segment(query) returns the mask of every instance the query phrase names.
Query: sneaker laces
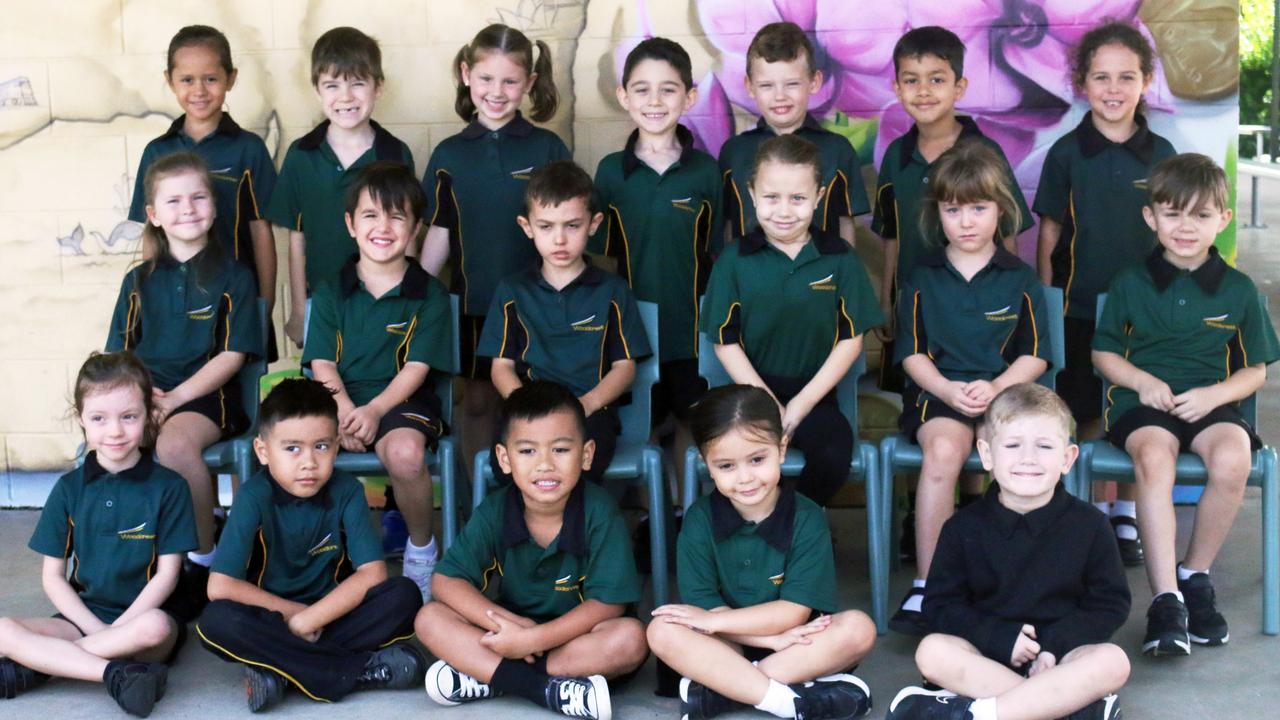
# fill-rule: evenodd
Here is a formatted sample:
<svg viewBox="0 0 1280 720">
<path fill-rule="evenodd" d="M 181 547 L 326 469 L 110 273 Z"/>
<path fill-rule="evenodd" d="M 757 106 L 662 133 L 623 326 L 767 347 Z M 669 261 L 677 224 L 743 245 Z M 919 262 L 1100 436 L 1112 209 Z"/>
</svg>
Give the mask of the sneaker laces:
<svg viewBox="0 0 1280 720">
<path fill-rule="evenodd" d="M 379 664 L 365 668 L 357 678 L 357 683 L 361 685 L 387 684 L 392 680 L 392 672 L 390 666 L 384 662 Z"/>
<path fill-rule="evenodd" d="M 1153 601 L 1147 612 L 1148 620 L 1179 624 L 1185 605 L 1177 601 L 1176 597 L 1170 594 L 1168 599 L 1158 599 L 1158 601 Z"/>
<path fill-rule="evenodd" d="M 467 674 L 455 671 L 458 685 L 457 690 L 457 696 L 461 699 L 478 699 L 490 697 L 492 691 L 490 685 L 486 683 L 482 683 Z"/>
<path fill-rule="evenodd" d="M 564 715 L 576 717 L 593 717 L 594 713 L 587 708 L 587 694 L 590 684 L 576 680 L 567 680 L 559 684 L 558 693 L 561 703 L 560 712 Z"/>
</svg>

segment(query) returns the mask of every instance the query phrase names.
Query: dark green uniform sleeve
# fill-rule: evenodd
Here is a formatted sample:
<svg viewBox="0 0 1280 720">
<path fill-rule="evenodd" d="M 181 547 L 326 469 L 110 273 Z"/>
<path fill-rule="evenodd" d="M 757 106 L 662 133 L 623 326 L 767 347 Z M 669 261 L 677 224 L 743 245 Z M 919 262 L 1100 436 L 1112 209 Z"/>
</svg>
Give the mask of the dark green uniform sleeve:
<svg viewBox="0 0 1280 720">
<path fill-rule="evenodd" d="M 457 209 L 453 200 L 451 175 L 444 166 L 445 160 L 443 151 L 438 146 L 431 156 L 422 183 L 428 201 L 423 216 L 427 220 L 427 226 L 438 226 L 449 229 L 451 232 L 456 231 L 457 219 Z"/>
<path fill-rule="evenodd" d="M 833 197 L 829 198 L 830 213 L 835 218 L 862 215 L 870 212 L 865 185 L 862 178 L 860 162 L 857 153 L 849 142 L 841 142 L 836 170 L 836 181 L 832 187 Z M 832 224 L 829 229 L 834 232 L 839 228 Z"/>
<path fill-rule="evenodd" d="M 890 164 L 897 155 L 895 144 L 891 144 L 882 160 L 878 176 L 871 227 L 872 231 L 885 240 L 898 240 L 898 221 L 895 191 L 890 172 Z"/>
<path fill-rule="evenodd" d="M 176 476 L 166 485 L 162 498 L 157 526 L 156 553 L 160 555 L 183 553 L 199 549 L 194 518 L 192 500 L 187 482 Z"/>
<path fill-rule="evenodd" d="M 135 179 L 133 193 L 127 219 L 134 222 L 145 223 L 147 220 L 145 208 L 145 190 L 144 183 L 146 172 L 155 158 L 152 142 L 147 144 L 141 157 Z"/>
<path fill-rule="evenodd" d="M 506 494 L 502 492 L 490 494 L 476 511 L 450 546 L 436 568 L 436 572 L 445 576 L 463 579 L 483 591 L 489 573 L 498 569 L 497 549 L 501 531 L 500 526 Z M 515 491 L 512 487 L 505 492 Z"/>
<path fill-rule="evenodd" d="M 822 612 L 832 613 L 838 608 L 835 581 L 835 569 L 830 530 L 821 511 L 801 513 L 797 507 L 792 545 L 788 553 L 779 598 Z"/>
<path fill-rule="evenodd" d="M 1046 157 L 1042 169 L 1034 203 L 1034 212 L 1043 217 L 1047 217 L 1059 223 L 1063 222 L 1067 213 L 1071 190 L 1070 183 L 1070 169 L 1065 162 L 1064 153 L 1056 152 L 1059 146 L 1055 144 Z"/>
<path fill-rule="evenodd" d="M 1044 287 L 1029 274 L 1027 284 L 1022 293 L 1018 322 L 1012 341 L 1005 347 L 1005 359 L 1010 365 L 1019 357 L 1024 355 L 1037 357 L 1052 365 L 1052 351 L 1048 326 L 1049 319 L 1044 306 Z"/>
<path fill-rule="evenodd" d="M 55 558 L 68 558 L 73 553 L 72 541 L 71 500 L 67 495 L 67 479 L 64 475 L 54 486 L 46 500 L 39 519 L 27 547 L 42 555 Z"/>
<path fill-rule="evenodd" d="M 906 358 L 915 354 L 929 354 L 928 338 L 923 319 L 923 312 L 921 306 L 923 302 L 923 295 L 909 280 L 902 284 L 896 310 L 897 314 L 896 335 L 894 343 L 894 363 L 899 364 Z"/>
<path fill-rule="evenodd" d="M 599 513 L 598 521 L 588 528 L 588 550 L 589 554 L 583 586 L 583 597 L 588 600 L 596 600 L 603 603 L 623 605 L 637 602 L 641 595 L 641 587 L 626 525 L 619 511 L 610 505 L 607 512 Z"/>
<path fill-rule="evenodd" d="M 1258 296 L 1255 302 L 1249 303 L 1241 321 L 1237 337 L 1242 347 L 1243 366 L 1270 364 L 1280 358 L 1280 345 L 1273 324 L 1266 307 L 1264 297 Z"/>
<path fill-rule="evenodd" d="M 707 335 L 713 344 L 729 344 L 738 343 L 741 338 L 741 303 L 735 275 L 734 265 L 737 260 L 737 245 L 727 248 L 713 266 L 704 299 L 701 317 L 701 332 Z"/>
<path fill-rule="evenodd" d="M 307 368 L 313 360 L 322 360 L 337 363 L 341 355 L 341 343 L 337 301 L 338 289 L 333 283 L 324 282 L 312 294 L 310 314 L 301 364 Z"/>
<path fill-rule="evenodd" d="M 224 328 L 219 328 L 218 340 L 221 351 L 241 352 L 251 357 L 264 357 L 266 353 L 259 310 L 256 300 L 258 293 L 257 287 L 250 271 L 242 264 L 233 264 L 231 268 L 231 277 L 223 302 L 227 304 Z"/>
<path fill-rule="evenodd" d="M 247 571 L 252 555 L 255 539 L 262 524 L 261 509 L 255 493 L 246 492 L 247 488 L 242 487 L 234 500 L 224 528 L 218 542 L 218 551 L 210 571 L 243 580 L 247 579 Z M 269 483 L 265 477 L 258 476 L 249 481 Z"/>
<path fill-rule="evenodd" d="M 414 158 L 411 150 L 407 144 L 400 140 L 401 159 L 412 175 L 416 176 L 416 170 Z"/>
<path fill-rule="evenodd" d="M 553 133 L 553 141 L 551 142 L 549 162 L 561 160 L 573 160 L 573 156 L 567 146 L 559 136 Z"/>
<path fill-rule="evenodd" d="M 277 183 L 277 171 L 262 139 L 254 133 L 252 145 L 253 150 L 247 164 L 250 174 L 250 191 L 252 195 L 255 214 L 250 220 L 263 220 L 267 219 L 265 214 Z"/>
<path fill-rule="evenodd" d="M 708 610 L 728 605 L 720 591 L 721 586 L 714 555 L 715 542 L 710 520 L 709 503 L 704 497 L 687 513 L 677 540 L 677 585 L 682 602 Z"/>
<path fill-rule="evenodd" d="M 711 206 L 711 232 L 707 250 L 712 258 L 717 258 L 725 246 L 725 232 L 726 214 L 724 208 L 723 185 L 718 176 L 710 185 L 708 189 Z"/>
<path fill-rule="evenodd" d="M 127 349 L 136 345 L 137 338 L 132 336 L 137 328 L 130 328 L 131 321 L 140 326 L 137 320 L 137 314 L 141 312 L 140 303 L 140 294 L 134 293 L 136 270 L 128 273 L 122 282 L 113 314 L 104 350 L 108 352 L 115 352 Z"/>
<path fill-rule="evenodd" d="M 613 202 L 614 191 L 612 185 L 611 176 L 607 169 L 606 165 L 610 160 L 610 156 L 606 156 L 597 164 L 592 202 L 595 211 L 603 213 L 605 217 L 589 240 L 586 252 L 597 255 L 606 255 L 609 249 L 609 236 L 611 224 L 609 220 L 609 207 Z"/>
<path fill-rule="evenodd" d="M 370 518 L 367 501 L 361 483 L 352 478 L 347 486 L 351 490 L 343 493 L 342 526 L 345 533 L 346 550 L 353 566 L 357 568 L 366 563 L 385 560 L 379 534 L 374 529 Z"/>
<path fill-rule="evenodd" d="M 609 363 L 625 360 L 637 360 L 645 358 L 652 354 L 634 295 L 624 283 L 618 281 L 605 330 L 605 360 Z"/>
<path fill-rule="evenodd" d="M 450 300 L 442 285 L 433 278 L 429 282 L 426 301 L 422 305 L 412 321 L 413 327 L 406 340 L 405 355 L 407 361 L 425 363 L 431 368 L 456 373 L 457 368 L 452 367 L 452 350 L 453 344 Z"/>
<path fill-rule="evenodd" d="M 512 290 L 505 280 L 498 283 L 490 308 L 485 320 L 476 352 L 479 356 L 510 359 L 515 360 L 519 358 L 527 344 L 527 338 L 522 325 L 519 320 Z"/>
<path fill-rule="evenodd" d="M 1107 294 L 1101 316 L 1097 324 L 1091 349 L 1124 355 L 1129 346 L 1127 341 L 1129 317 L 1127 285 L 1129 281 L 1128 273 L 1122 273 L 1113 282 Z M 1101 295 L 1098 302 L 1102 302 Z"/>
<path fill-rule="evenodd" d="M 287 153 L 278 178 L 278 182 L 272 192 L 267 207 L 266 218 L 273 224 L 294 231 L 303 231 L 301 214 L 302 210 L 300 195 L 303 179 L 300 175 L 300 161 L 296 154 L 300 152 L 295 145 L 290 147 Z"/>
<path fill-rule="evenodd" d="M 845 252 L 842 257 L 838 282 L 839 302 L 837 310 L 837 341 L 856 337 L 875 327 L 885 324 L 885 318 L 865 268 L 855 252 Z"/>
</svg>

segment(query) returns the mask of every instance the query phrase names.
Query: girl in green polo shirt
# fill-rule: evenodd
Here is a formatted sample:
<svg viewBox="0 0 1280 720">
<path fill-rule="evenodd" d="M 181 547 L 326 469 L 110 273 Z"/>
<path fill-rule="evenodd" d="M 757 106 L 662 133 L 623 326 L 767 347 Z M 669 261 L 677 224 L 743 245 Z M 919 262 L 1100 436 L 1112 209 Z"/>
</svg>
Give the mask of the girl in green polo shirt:
<svg viewBox="0 0 1280 720">
<path fill-rule="evenodd" d="M 692 409 L 691 431 L 715 484 L 715 492 L 698 500 L 686 513 L 677 547 L 678 591 L 685 604 L 668 604 L 655 609 L 646 633 L 652 652 L 684 677 L 680 682 L 681 715 L 687 720 L 706 718 L 749 705 L 779 717 L 803 717 L 811 720 L 861 717 L 871 709 L 871 695 L 865 682 L 844 671 L 864 659 L 874 643 L 877 629 L 865 613 L 854 610 L 838 612 L 831 534 L 821 507 L 791 488 L 780 485 L 782 461 L 788 444 L 775 398 L 759 387 L 730 385 L 712 389 Z"/>
<path fill-rule="evenodd" d="M 0 618 L 0 698 L 12 698 L 54 676 L 102 683 L 125 712 L 146 718 L 164 690 L 168 663 L 178 653 L 186 628 L 166 607 L 178 579 L 183 554 L 196 546 L 189 490 L 180 475 L 152 461 L 149 446 L 155 441 L 154 398 L 150 375 L 141 362 L 130 353 L 93 354 L 83 365 L 74 384 L 74 409 L 89 451 L 81 465 L 60 478 L 50 493 L 28 546 L 43 557 L 42 585 L 57 614 L 48 618 Z"/>
</svg>

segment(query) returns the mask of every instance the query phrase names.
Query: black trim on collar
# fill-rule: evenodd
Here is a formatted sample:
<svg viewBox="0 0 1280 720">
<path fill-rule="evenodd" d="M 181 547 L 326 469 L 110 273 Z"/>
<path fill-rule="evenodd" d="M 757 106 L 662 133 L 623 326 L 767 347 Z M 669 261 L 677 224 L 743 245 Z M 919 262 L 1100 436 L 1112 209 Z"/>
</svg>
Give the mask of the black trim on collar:
<svg viewBox="0 0 1280 720">
<path fill-rule="evenodd" d="M 638 128 L 630 134 L 623 152 L 622 160 L 623 178 L 627 178 L 638 168 L 644 164 L 635 153 L 635 149 L 639 136 Z M 681 147 L 681 152 L 678 163 L 685 164 L 693 150 L 694 138 L 692 132 L 682 124 L 676 124 L 675 135 Z"/>
<path fill-rule="evenodd" d="M 1056 521 L 1070 506 L 1071 500 L 1062 482 L 1058 482 L 1048 504 L 1024 514 L 1018 513 L 1003 506 L 998 500 L 1000 489 L 998 483 L 992 483 L 986 492 L 981 502 L 992 523 L 1005 538 L 1010 538 L 1021 524 L 1025 524 L 1032 537 L 1038 537 Z"/>
<path fill-rule="evenodd" d="M 1016 269 L 1024 263 L 1019 257 L 1006 250 L 1000 243 L 996 243 L 995 251 L 988 265 L 993 265 L 1002 269 Z M 938 249 L 925 254 L 916 261 L 919 265 L 934 267 L 945 267 L 948 261 L 946 256 L 945 249 Z"/>
<path fill-rule="evenodd" d="M 135 480 L 146 480 L 151 474 L 155 464 L 150 450 L 146 448 L 140 448 L 141 454 L 139 461 L 133 466 L 116 473 L 111 473 L 96 460 L 96 451 L 89 451 L 85 457 L 82 468 L 83 479 L 87 483 L 107 474 L 114 474 L 122 479 Z"/>
<path fill-rule="evenodd" d="M 305 498 L 294 495 L 280 485 L 268 469 L 264 467 L 261 472 L 266 480 L 271 483 L 272 505 L 279 506 L 293 504 L 316 503 L 327 509 L 332 508 L 333 504 L 329 490 L 330 484 L 334 478 L 332 474 L 329 479 L 314 495 Z"/>
<path fill-rule="evenodd" d="M 231 117 L 229 113 L 224 112 L 221 117 L 217 126 L 212 134 L 221 134 L 234 137 L 241 132 L 241 128 Z M 169 139 L 177 136 L 182 133 L 185 125 L 185 114 L 178 116 L 173 122 L 160 139 Z"/>
<path fill-rule="evenodd" d="M 918 125 L 914 124 L 902 137 L 900 148 L 899 162 L 900 168 L 906 168 L 911 162 L 918 146 L 919 136 Z M 957 115 L 955 119 L 961 125 L 961 130 L 956 142 L 958 143 L 966 138 L 985 137 L 973 119 L 968 116 Z"/>
<path fill-rule="evenodd" d="M 399 285 L 400 289 L 400 296 L 413 299 L 422 299 L 426 297 L 426 291 L 430 275 L 411 257 L 406 257 L 407 265 L 405 273 Z M 359 287 L 360 282 L 356 267 L 360 257 L 359 252 L 351 255 L 341 269 L 339 277 L 339 285 L 343 298 L 349 298 Z"/>
<path fill-rule="evenodd" d="M 586 557 L 588 549 L 586 540 L 585 501 L 585 479 L 579 477 L 579 482 L 570 493 L 563 512 L 561 530 L 557 537 L 557 549 L 580 557 Z M 506 489 L 507 495 L 504 502 L 500 549 L 504 551 L 532 539 L 524 516 L 525 506 L 523 496 L 518 487 L 513 484 Z"/>
<path fill-rule="evenodd" d="M 1094 157 L 1109 147 L 1120 144 L 1144 164 L 1150 165 L 1154 153 L 1155 141 L 1154 135 L 1150 132 L 1146 119 L 1140 112 L 1134 116 L 1137 129 L 1133 135 L 1122 143 L 1115 143 L 1101 133 L 1093 123 L 1091 112 L 1087 112 L 1081 120 L 1076 129 L 1080 152 L 1086 157 Z"/>
<path fill-rule="evenodd" d="M 1210 246 L 1208 258 L 1197 268 L 1189 272 L 1190 276 L 1203 291 L 1209 294 L 1216 294 L 1226 273 L 1228 267 L 1216 247 Z M 1157 246 L 1145 261 L 1145 265 L 1158 291 L 1162 292 L 1168 288 L 1178 274 L 1185 271 L 1170 263 L 1164 258 L 1162 246 Z"/>
<path fill-rule="evenodd" d="M 805 117 L 800 127 L 797 128 L 796 133 L 802 130 L 826 132 L 819 121 L 806 111 Z M 753 131 L 762 131 L 773 135 L 777 134 L 762 115 L 758 120 Z"/>
<path fill-rule="evenodd" d="M 756 535 L 780 552 L 785 553 L 790 550 L 792 543 L 796 511 L 796 491 L 791 487 L 782 487 L 773 512 L 766 518 L 757 524 Z M 716 490 L 710 497 L 710 512 L 714 538 L 718 542 L 725 540 L 741 527 L 749 523 L 738 512 L 729 499 Z"/>
<path fill-rule="evenodd" d="M 376 160 L 384 160 L 401 161 L 399 140 L 375 121 L 370 120 L 370 125 L 374 132 L 373 148 Z M 317 150 L 327 137 L 327 131 L 330 121 L 326 119 L 305 135 L 298 140 L 298 147 L 303 150 Z"/>
<path fill-rule="evenodd" d="M 845 253 L 850 251 L 848 243 L 842 238 L 838 234 L 810 226 L 810 240 L 820 255 L 836 255 Z M 770 246 L 762 228 L 757 226 L 739 240 L 739 256 L 747 256 L 760 251 Z"/>
<path fill-rule="evenodd" d="M 495 131 L 489 129 L 478 121 L 478 114 L 473 114 L 471 121 L 459 134 L 463 139 L 472 140 L 480 138 L 492 132 L 503 134 L 509 134 L 516 137 L 528 137 L 533 131 L 535 126 L 525 119 L 518 109 L 515 115 L 507 124 Z"/>
<path fill-rule="evenodd" d="M 582 272 L 565 286 L 561 291 L 576 285 L 600 285 L 610 274 L 591 263 L 587 255 L 583 255 L 585 266 Z M 525 270 L 531 280 L 540 286 L 551 291 L 560 292 L 550 285 L 542 275 L 540 264 Z"/>
</svg>

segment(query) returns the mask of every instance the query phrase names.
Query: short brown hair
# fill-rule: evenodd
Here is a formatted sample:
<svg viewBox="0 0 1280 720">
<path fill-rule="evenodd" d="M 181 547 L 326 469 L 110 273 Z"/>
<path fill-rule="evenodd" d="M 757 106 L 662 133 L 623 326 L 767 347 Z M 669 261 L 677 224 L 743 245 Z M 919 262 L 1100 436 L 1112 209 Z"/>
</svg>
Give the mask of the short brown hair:
<svg viewBox="0 0 1280 720">
<path fill-rule="evenodd" d="M 1001 238 L 1018 233 L 1022 220 L 1018 204 L 1009 186 L 1007 164 L 998 152 L 983 142 L 973 139 L 966 139 L 958 142 L 940 156 L 930 168 L 925 202 L 921 211 L 921 230 L 926 238 L 942 239 L 942 231 L 938 203 L 964 204 L 987 201 L 995 203 L 1000 214 L 997 236 L 994 240 L 999 245 Z"/>
<path fill-rule="evenodd" d="M 526 214 L 536 205 L 553 207 L 577 198 L 583 198 L 589 209 L 593 211 L 592 200 L 594 193 L 594 184 L 589 174 L 572 160 L 561 160 L 548 163 L 537 169 L 530 175 L 525 194 Z"/>
<path fill-rule="evenodd" d="M 747 78 L 751 77 L 751 64 L 754 59 L 760 59 L 767 63 L 794 61 L 804 52 L 807 68 L 811 78 L 817 70 L 817 63 L 814 46 L 802 29 L 793 22 L 775 22 L 763 26 L 755 35 L 748 48 L 746 58 L 746 68 Z"/>
<path fill-rule="evenodd" d="M 1073 420 L 1071 412 L 1067 405 L 1054 391 L 1035 383 L 1021 383 L 1010 386 L 998 394 L 989 405 L 982 422 L 981 437 L 991 438 L 998 426 L 1008 423 L 1018 418 L 1032 415 L 1048 417 L 1059 424 L 1064 437 L 1070 438 Z"/>
<path fill-rule="evenodd" d="M 153 448 L 160 429 L 154 411 L 153 382 L 149 371 L 139 358 L 129 351 L 105 353 L 94 351 L 88 357 L 79 370 L 73 386 L 72 406 L 77 417 L 84 411 L 86 397 L 93 394 L 107 392 L 120 387 L 132 386 L 137 387 L 141 395 L 145 414 L 143 435 L 139 445 L 144 448 Z"/>
<path fill-rule="evenodd" d="M 754 158 L 751 177 L 752 185 L 760 167 L 767 162 L 775 162 L 783 164 L 809 166 L 812 170 L 815 182 L 821 189 L 822 185 L 821 156 L 818 147 L 813 143 L 794 134 L 786 134 L 770 138 L 760 145 Z"/>
<path fill-rule="evenodd" d="M 336 27 L 324 33 L 314 44 L 311 53 L 311 82 L 313 86 L 317 85 L 321 74 L 326 73 L 342 78 L 368 78 L 380 85 L 384 80 L 380 47 L 375 39 L 353 27 Z"/>
<path fill-rule="evenodd" d="M 1161 161 L 1152 171 L 1149 178 L 1151 205 L 1168 204 L 1174 208 L 1195 211 L 1211 205 L 1220 211 L 1228 209 L 1229 190 L 1225 172 L 1210 158 L 1200 153 L 1182 153 Z"/>
</svg>

